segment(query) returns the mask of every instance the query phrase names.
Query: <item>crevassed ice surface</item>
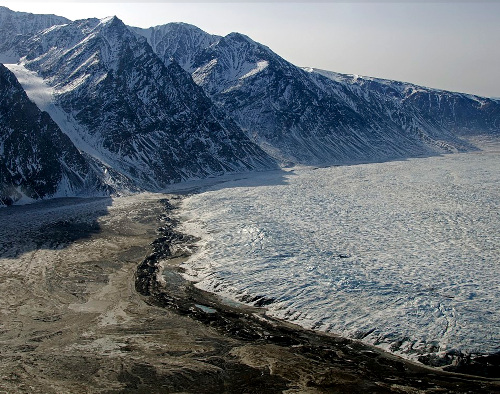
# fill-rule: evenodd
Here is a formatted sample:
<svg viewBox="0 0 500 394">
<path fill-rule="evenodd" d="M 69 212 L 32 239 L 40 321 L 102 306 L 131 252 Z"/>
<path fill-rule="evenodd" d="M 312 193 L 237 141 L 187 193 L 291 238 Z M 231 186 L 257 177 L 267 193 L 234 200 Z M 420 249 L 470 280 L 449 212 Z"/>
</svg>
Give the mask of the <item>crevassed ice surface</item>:
<svg viewBox="0 0 500 394">
<path fill-rule="evenodd" d="M 492 353 L 500 351 L 500 155 L 499 151 L 476 154 L 460 154 L 395 162 L 313 169 L 298 169 L 288 172 L 260 174 L 252 178 L 226 183 L 187 198 L 183 203 L 184 231 L 201 237 L 199 251 L 186 263 L 187 277 L 198 282 L 198 287 L 238 300 L 251 300 L 260 295 L 275 301 L 267 306 L 271 315 L 297 323 L 305 327 L 357 338 L 411 358 L 423 353 L 442 353 L 453 350 L 471 353 Z"/>
</svg>

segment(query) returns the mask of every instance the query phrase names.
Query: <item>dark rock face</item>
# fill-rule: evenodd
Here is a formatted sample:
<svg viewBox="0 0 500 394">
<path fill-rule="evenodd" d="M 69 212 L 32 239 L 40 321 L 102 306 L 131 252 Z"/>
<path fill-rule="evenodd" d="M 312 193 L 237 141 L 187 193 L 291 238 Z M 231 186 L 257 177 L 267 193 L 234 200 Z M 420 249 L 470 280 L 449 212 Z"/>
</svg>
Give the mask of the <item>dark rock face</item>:
<svg viewBox="0 0 500 394">
<path fill-rule="evenodd" d="M 52 120 L 48 114 L 40 111 L 36 105 L 30 101 L 14 75 L 4 66 L 0 64 L 0 202 L 4 205 L 9 205 L 21 198 L 23 194 L 32 199 L 37 199 L 57 195 L 61 196 L 89 194 L 104 194 L 109 193 L 108 188 L 103 185 L 97 173 L 75 147 L 69 139 Z"/>
<path fill-rule="evenodd" d="M 131 32 L 117 17 L 100 21 L 92 19 L 76 22 L 40 33 L 28 41 L 26 67 L 40 73 L 55 89 L 57 102 L 78 126 L 79 135 L 114 169 L 134 181 L 137 186 L 151 190 L 158 190 L 173 182 L 233 172 L 272 168 L 276 166 L 273 160 L 256 145 L 252 143 L 233 121 L 217 108 L 184 70 L 175 61 L 165 66 L 143 39 Z"/>
<path fill-rule="evenodd" d="M 179 53 L 192 53 L 184 57 L 183 66 L 213 100 L 227 111 L 250 137 L 269 153 L 283 161 L 311 164 L 326 164 L 390 159 L 394 158 L 475 149 L 459 137 L 463 135 L 499 132 L 500 115 L 498 102 L 484 98 L 435 90 L 399 82 L 349 76 L 320 70 L 299 68 L 282 59 L 268 48 L 239 33 L 232 33 L 224 37 L 204 35 L 193 26 L 180 29 L 167 25 L 149 29 L 148 33 L 136 31 L 149 39 L 154 36 L 154 49 L 161 47 L 156 53 L 167 63 Z M 194 35 L 201 37 L 195 42 L 186 38 Z"/>
</svg>

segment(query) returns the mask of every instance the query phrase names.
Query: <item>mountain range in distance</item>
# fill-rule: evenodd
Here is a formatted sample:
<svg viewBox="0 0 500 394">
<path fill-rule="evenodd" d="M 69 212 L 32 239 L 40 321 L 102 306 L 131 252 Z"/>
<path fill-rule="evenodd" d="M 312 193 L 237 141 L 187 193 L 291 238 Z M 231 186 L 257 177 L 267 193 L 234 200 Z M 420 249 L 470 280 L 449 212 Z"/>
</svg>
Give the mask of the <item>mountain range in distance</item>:
<svg viewBox="0 0 500 394">
<path fill-rule="evenodd" d="M 143 190 L 160 191 L 172 183 L 231 173 L 268 170 L 294 164 L 313 165 L 350 164 L 476 150 L 467 138 L 476 135 L 498 135 L 500 131 L 500 102 L 495 99 L 422 87 L 408 83 L 342 74 L 317 69 L 294 66 L 265 46 L 240 33 L 232 33 L 223 37 L 209 34 L 194 26 L 182 23 L 173 23 L 144 29 L 127 26 L 117 17 L 71 21 L 61 17 L 15 12 L 0 6 L 0 62 L 7 65 L 0 68 L 0 204 L 7 205 L 53 197 L 121 194 Z"/>
</svg>

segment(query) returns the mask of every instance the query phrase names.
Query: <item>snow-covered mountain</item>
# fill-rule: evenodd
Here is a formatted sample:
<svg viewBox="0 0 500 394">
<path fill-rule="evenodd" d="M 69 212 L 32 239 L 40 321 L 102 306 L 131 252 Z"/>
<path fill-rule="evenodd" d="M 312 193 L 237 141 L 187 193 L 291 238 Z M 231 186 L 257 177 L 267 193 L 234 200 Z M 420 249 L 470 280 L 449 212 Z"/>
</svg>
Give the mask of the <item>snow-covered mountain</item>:
<svg viewBox="0 0 500 394">
<path fill-rule="evenodd" d="M 41 112 L 35 104 L 29 100 L 26 94 L 12 72 L 0 64 L 0 205 L 10 205 L 22 199 L 37 199 L 56 196 L 101 195 L 108 195 L 111 191 L 102 181 L 99 169 L 94 167 L 75 147 L 70 140 L 59 128 L 46 112 Z"/>
<path fill-rule="evenodd" d="M 66 18 L 50 14 L 36 14 L 12 11 L 6 7 L 0 6 L 0 32 L 9 32 L 9 36 L 32 34 L 55 25 L 59 25 L 71 22 Z"/>
<path fill-rule="evenodd" d="M 175 61 L 165 66 L 146 42 L 131 31 L 116 16 L 102 20 L 89 19 L 56 26 L 38 33 L 23 44 L 23 65 L 28 69 L 37 72 L 53 92 L 55 106 L 47 109 L 79 149 L 133 181 L 135 185 L 148 190 L 158 190 L 173 182 L 232 172 L 276 168 L 275 162 L 250 140 L 232 120 L 216 107 L 185 71 Z"/>
<path fill-rule="evenodd" d="M 174 182 L 226 173 L 276 168 L 276 163 L 331 164 L 380 160 L 476 149 L 462 137 L 472 134 L 498 134 L 500 129 L 500 101 L 471 95 L 447 92 L 394 81 L 340 74 L 311 68 L 299 68 L 286 61 L 268 48 L 239 33 L 232 33 L 224 37 L 209 34 L 192 25 L 176 23 L 144 29 L 125 26 L 117 17 L 71 21 L 56 16 L 19 13 L 0 7 L 0 62 L 8 63 L 32 100 L 56 122 L 95 173 L 112 190 L 158 190 Z"/>
<path fill-rule="evenodd" d="M 15 50 L 15 45 L 20 45 L 27 38 L 37 32 L 51 27 L 52 26 L 71 22 L 66 18 L 53 15 L 44 15 L 21 12 L 15 12 L 5 7 L 0 6 L 0 62 L 4 62 L 8 59 L 14 59 L 18 56 Z"/>
<path fill-rule="evenodd" d="M 148 29 L 147 34 L 139 29 L 134 30 L 149 40 L 154 37 L 156 45 L 152 48 L 162 47 L 157 53 L 167 63 L 179 53 L 187 54 L 182 59 L 191 59 L 189 63 L 182 63 L 187 71 L 191 72 L 194 80 L 216 103 L 227 111 L 255 142 L 269 153 L 283 161 L 312 164 L 339 163 L 376 160 L 473 149 L 471 145 L 459 138 L 462 134 L 499 132 L 499 102 L 474 96 L 440 91 L 394 81 L 350 77 L 314 69 L 301 69 L 284 60 L 268 48 L 239 33 L 232 33 L 224 37 L 212 36 L 193 26 L 183 25 L 181 29 L 169 25 Z M 185 37 L 197 36 L 196 42 Z"/>
</svg>

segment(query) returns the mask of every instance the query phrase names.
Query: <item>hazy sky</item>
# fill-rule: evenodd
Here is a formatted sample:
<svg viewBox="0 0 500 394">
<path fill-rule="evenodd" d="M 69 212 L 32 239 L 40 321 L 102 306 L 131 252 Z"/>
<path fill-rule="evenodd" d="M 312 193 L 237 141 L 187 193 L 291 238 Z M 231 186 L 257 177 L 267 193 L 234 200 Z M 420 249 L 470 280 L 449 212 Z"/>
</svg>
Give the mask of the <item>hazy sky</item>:
<svg viewBox="0 0 500 394">
<path fill-rule="evenodd" d="M 372 76 L 411 82 L 427 86 L 500 98 L 500 2 L 495 0 L 470 2 L 459 1 L 433 2 L 426 0 L 411 2 L 404 1 L 298 2 L 273 1 L 233 2 L 176 2 L 160 1 L 148 3 L 120 2 L 113 3 L 73 1 L 57 2 L 18 2 L 0 2 L 11 10 L 39 13 L 52 13 L 72 19 L 116 15 L 127 24 L 144 27 L 179 21 L 193 24 L 210 33 L 223 35 L 236 31 L 246 34 L 255 40 L 266 45 L 281 56 L 299 66 L 310 66 L 339 72 Z"/>
</svg>

